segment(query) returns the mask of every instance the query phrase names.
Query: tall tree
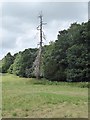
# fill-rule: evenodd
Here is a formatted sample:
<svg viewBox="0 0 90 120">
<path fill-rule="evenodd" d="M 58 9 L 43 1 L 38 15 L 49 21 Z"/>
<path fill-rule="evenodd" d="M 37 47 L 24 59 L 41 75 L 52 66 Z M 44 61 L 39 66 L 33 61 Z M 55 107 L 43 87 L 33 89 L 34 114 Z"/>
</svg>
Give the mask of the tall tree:
<svg viewBox="0 0 90 120">
<path fill-rule="evenodd" d="M 14 61 L 14 57 L 11 55 L 10 51 L 2 60 L 2 73 L 6 73 L 11 65 L 11 63 L 12 65 Z"/>
</svg>

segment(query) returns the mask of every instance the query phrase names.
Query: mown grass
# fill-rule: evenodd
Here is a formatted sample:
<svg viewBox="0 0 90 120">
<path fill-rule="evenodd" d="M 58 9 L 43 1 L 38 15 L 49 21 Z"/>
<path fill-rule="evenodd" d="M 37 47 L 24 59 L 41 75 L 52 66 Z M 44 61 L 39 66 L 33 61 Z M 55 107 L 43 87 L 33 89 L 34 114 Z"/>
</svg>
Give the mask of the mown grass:
<svg viewBox="0 0 90 120">
<path fill-rule="evenodd" d="M 66 118 L 64 117 L 77 118 L 88 118 L 88 87 L 87 89 L 88 83 L 68 83 L 62 82 L 60 83 L 56 82 L 52 82 L 44 79 L 38 80 L 37 80 L 33 78 L 20 78 L 16 76 L 7 74 L 3 74 L 2 79 L 2 116 L 5 117 L 20 117 L 39 118 Z M 82 87 L 83 86 L 85 87 Z"/>
</svg>

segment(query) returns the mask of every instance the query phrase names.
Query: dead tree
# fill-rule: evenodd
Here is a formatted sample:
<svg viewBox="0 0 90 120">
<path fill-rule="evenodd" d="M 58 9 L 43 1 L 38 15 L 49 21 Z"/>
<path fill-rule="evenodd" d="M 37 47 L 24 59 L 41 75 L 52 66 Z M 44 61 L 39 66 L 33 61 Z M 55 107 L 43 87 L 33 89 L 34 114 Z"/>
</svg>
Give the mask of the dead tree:
<svg viewBox="0 0 90 120">
<path fill-rule="evenodd" d="M 39 16 L 40 22 L 40 24 L 37 28 L 38 31 L 39 29 L 40 33 L 40 39 L 39 46 L 40 44 L 39 48 L 36 59 L 35 60 L 33 64 L 33 69 L 34 69 L 33 73 L 36 77 L 37 79 L 41 78 L 39 77 L 42 76 L 41 66 L 42 64 L 42 45 L 43 41 L 42 41 L 44 37 L 45 40 L 45 35 L 43 35 L 44 31 L 43 33 L 42 26 L 46 24 L 47 23 L 43 23 L 42 17 L 43 19 L 42 14 L 42 12 Z"/>
</svg>

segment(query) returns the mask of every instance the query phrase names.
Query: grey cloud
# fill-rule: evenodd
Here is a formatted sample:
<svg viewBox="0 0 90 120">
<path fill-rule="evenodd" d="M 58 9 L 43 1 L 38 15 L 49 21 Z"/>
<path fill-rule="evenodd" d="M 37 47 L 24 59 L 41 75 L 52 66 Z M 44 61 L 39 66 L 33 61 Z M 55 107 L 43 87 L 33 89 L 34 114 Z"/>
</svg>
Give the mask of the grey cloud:
<svg viewBox="0 0 90 120">
<path fill-rule="evenodd" d="M 17 47 L 16 44 L 16 38 L 18 37 L 19 33 L 16 33 L 12 31 L 8 31 L 8 30 L 3 28 L 2 31 L 2 39 L 1 37 L 2 41 L 2 48 L 5 49 L 12 49 Z"/>
<path fill-rule="evenodd" d="M 27 24 L 31 23 L 37 25 L 35 24 L 39 24 L 38 23 L 37 17 L 40 11 L 42 10 L 44 16 L 44 20 L 45 19 L 47 23 L 49 23 L 53 20 L 67 21 L 68 20 L 84 21 L 87 10 L 87 4 L 89 3 L 84 3 L 72 2 L 68 3 L 70 2 L 63 2 L 65 3 L 61 2 L 57 3 L 57 2 L 55 3 L 51 2 L 50 4 L 49 2 L 43 3 L 22 3 L 24 2 L 20 3 L 11 2 L 9 3 L 3 3 L 2 11 L 3 23 L 3 27 L 7 28 L 5 29 L 11 29 L 12 27 L 13 31 L 16 27 L 18 32 L 18 26 L 19 26 L 23 23 L 29 23 Z"/>
<path fill-rule="evenodd" d="M 44 21 L 48 23 L 47 24 L 45 27 L 46 29 L 46 33 L 48 40 L 47 40 L 49 43 L 49 40 L 55 40 L 55 37 L 58 31 L 59 30 L 64 28 L 65 30 L 65 27 L 69 26 L 70 23 L 75 21 L 80 22 L 86 21 L 85 15 L 86 17 L 87 15 L 87 3 L 73 3 L 75 2 L 69 3 L 70 2 L 66 3 L 49 2 L 43 3 L 29 3 L 25 2 L 20 3 L 16 2 L 10 2 L 8 3 L 3 3 L 2 12 L 2 17 L 1 16 L 0 19 L 2 18 L 3 21 L 2 26 L 3 29 L 7 31 L 8 32 L 2 33 L 4 34 L 2 44 L 3 49 L 5 49 L 5 50 L 2 54 L 5 54 L 5 51 L 13 51 L 12 50 L 13 48 L 15 53 L 18 50 L 16 49 L 20 50 L 25 48 L 37 46 L 37 41 L 39 40 L 34 40 L 34 36 L 36 35 L 32 32 L 32 29 L 35 30 L 39 23 L 38 16 L 40 11 L 42 10 Z M 20 43 L 17 46 L 18 38 L 21 37 Z M 28 35 L 29 33 L 31 36 L 32 37 L 27 37 Z M 29 31 L 31 32 L 26 32 Z M 25 38 L 24 36 L 25 34 Z"/>
<path fill-rule="evenodd" d="M 49 25 L 53 20 L 57 20 L 61 22 L 62 21 L 83 21 L 85 20 L 85 16 L 87 11 L 87 3 L 80 3 L 74 2 L 76 3 L 70 2 L 72 3 L 66 2 L 68 3 L 64 2 L 66 3 L 61 2 L 57 3 L 57 2 L 55 3 L 51 2 L 50 4 L 49 2 L 43 3 L 22 3 L 24 2 L 20 3 L 11 2 L 9 3 L 3 3 L 2 12 L 3 24 L 2 24 L 4 28 L 9 30 L 12 31 L 17 32 L 21 32 L 19 31 L 23 32 L 21 28 L 22 28 L 22 24 L 25 23 L 29 25 L 29 24 L 33 24 L 34 26 L 38 25 L 38 21 L 37 16 L 38 16 L 40 11 L 42 10 L 44 16 L 45 22 L 47 22 Z"/>
<path fill-rule="evenodd" d="M 8 35 L 4 36 L 3 35 L 2 44 L 2 48 L 5 49 L 12 49 L 16 47 L 16 40 L 15 37 L 16 39 L 15 35 L 13 36 L 14 35 L 9 36 L 11 35 L 8 36 Z"/>
<path fill-rule="evenodd" d="M 38 3 L 26 3 L 28 2 L 24 3 L 23 2 L 21 3 L 4 3 L 3 8 L 3 15 L 7 15 L 21 18 L 22 22 L 24 20 L 27 22 L 32 22 L 32 23 L 36 21 L 37 18 L 36 18 L 40 11 L 42 10 L 44 15 L 45 15 L 47 21 L 51 21 L 53 19 L 59 19 L 63 20 L 72 19 L 76 19 L 78 20 L 83 18 L 84 14 L 86 14 L 86 8 L 88 3 L 76 2 L 54 2 Z"/>
<path fill-rule="evenodd" d="M 4 15 L 2 25 L 3 28 L 8 30 L 8 33 L 10 31 L 16 33 L 23 33 L 25 30 L 26 29 L 30 27 L 31 27 L 31 25 L 32 24 L 21 21 L 21 19 L 11 16 L 7 16 L 5 17 Z M 29 27 L 28 27 L 28 26 L 29 26 Z"/>
</svg>

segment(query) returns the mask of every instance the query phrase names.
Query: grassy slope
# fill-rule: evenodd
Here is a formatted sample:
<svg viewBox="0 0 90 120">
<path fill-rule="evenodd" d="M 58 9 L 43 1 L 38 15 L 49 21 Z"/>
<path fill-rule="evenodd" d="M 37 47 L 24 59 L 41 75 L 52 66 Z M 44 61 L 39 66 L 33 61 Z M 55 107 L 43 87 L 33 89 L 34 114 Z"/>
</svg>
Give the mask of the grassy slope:
<svg viewBox="0 0 90 120">
<path fill-rule="evenodd" d="M 2 76 L 3 80 L 3 100 L 2 105 L 3 109 L 2 114 L 3 117 L 34 117 L 38 118 L 49 117 L 53 118 L 70 117 L 76 118 L 77 117 L 88 117 L 88 90 L 87 88 L 83 88 L 77 87 L 78 85 L 75 87 L 75 83 L 71 83 L 74 84 L 73 87 L 67 83 L 59 83 L 59 85 L 55 85 L 58 83 L 54 82 L 54 83 L 42 80 L 42 81 L 29 78 L 20 78 L 16 76 L 12 75 L 8 75 L 6 74 Z"/>
</svg>

